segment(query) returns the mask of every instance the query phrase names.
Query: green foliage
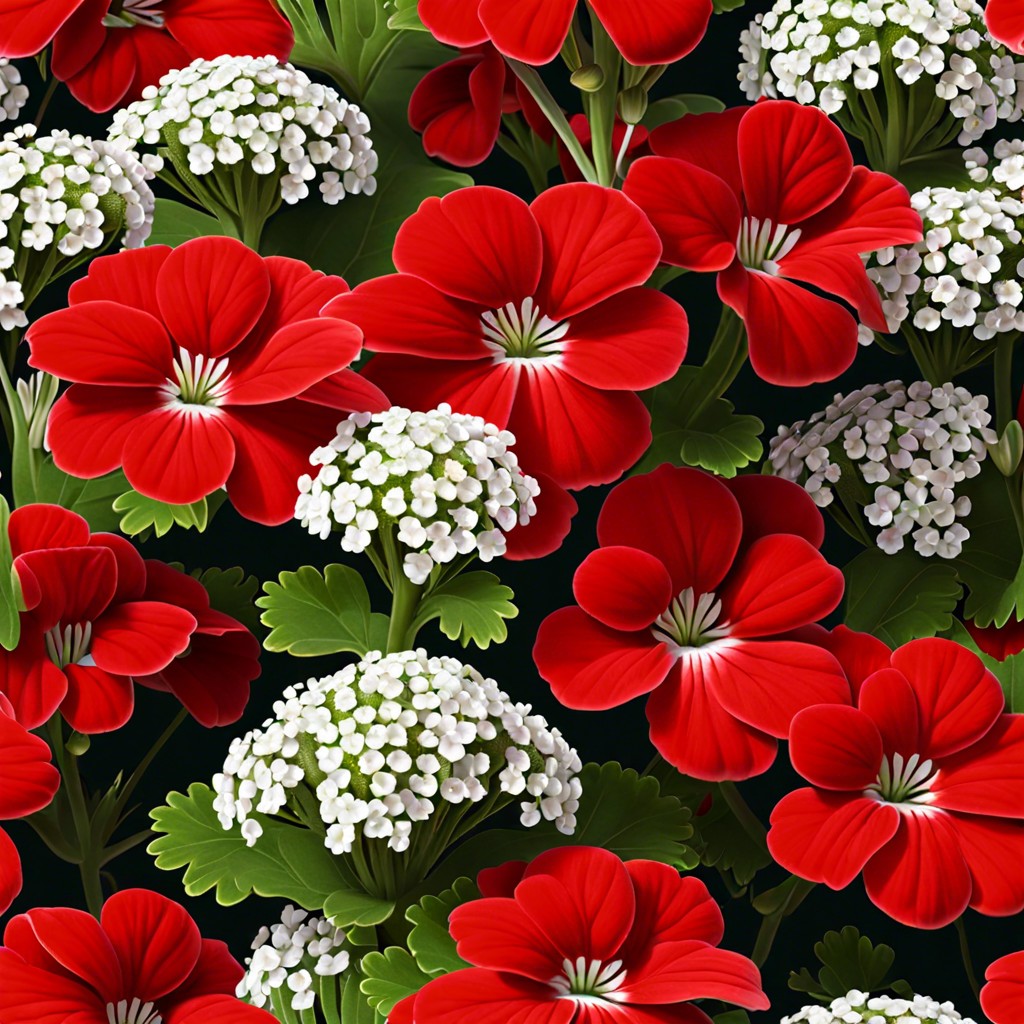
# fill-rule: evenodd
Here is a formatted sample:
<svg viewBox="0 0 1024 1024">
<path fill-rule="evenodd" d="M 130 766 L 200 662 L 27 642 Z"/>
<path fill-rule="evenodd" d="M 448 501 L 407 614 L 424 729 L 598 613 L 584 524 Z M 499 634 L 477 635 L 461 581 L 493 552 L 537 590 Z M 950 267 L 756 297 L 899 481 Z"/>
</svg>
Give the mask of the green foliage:
<svg viewBox="0 0 1024 1024">
<path fill-rule="evenodd" d="M 750 1018 L 746 1011 L 739 1009 L 735 1009 L 717 1015 L 713 1018 L 714 1024 L 750 1024 Z"/>
<path fill-rule="evenodd" d="M 432 978 L 421 970 L 413 956 L 405 949 L 398 947 L 389 947 L 382 952 L 374 951 L 363 957 L 360 967 L 365 977 L 360 987 L 369 1004 L 380 1014 L 388 1015 L 398 1002 L 422 988 Z"/>
<path fill-rule="evenodd" d="M 205 532 L 212 514 L 224 499 L 215 495 L 203 498 L 193 504 L 183 505 L 167 504 L 145 496 L 132 489 L 115 498 L 112 507 L 115 513 L 122 513 L 119 525 L 120 530 L 129 536 L 136 536 L 152 529 L 157 537 L 162 537 L 175 525 L 188 529 L 193 528 L 200 532 Z"/>
<path fill-rule="evenodd" d="M 255 596 L 260 588 L 259 582 L 255 576 L 247 575 L 242 567 L 234 567 L 226 569 L 212 568 L 192 570 L 191 575 L 199 581 L 208 592 L 212 608 L 230 616 L 243 624 L 251 631 L 258 634 L 262 631 L 258 610 L 255 605 Z"/>
<path fill-rule="evenodd" d="M 394 30 L 404 30 L 427 31 L 418 14 L 418 0 L 394 0 L 393 6 L 395 11 L 388 20 L 388 26 Z"/>
<path fill-rule="evenodd" d="M 154 832 L 164 833 L 150 843 L 148 849 L 162 870 L 186 868 L 183 881 L 186 893 L 194 897 L 215 888 L 217 901 L 229 907 L 253 894 L 288 899 L 309 910 L 321 910 L 329 898 L 336 897 L 339 890 L 355 888 L 343 873 L 342 862 L 324 846 L 322 837 L 307 828 L 292 826 L 256 813 L 249 816 L 263 827 L 263 834 L 255 845 L 249 848 L 239 829 L 223 830 L 213 808 L 214 793 L 206 785 L 194 783 L 186 794 L 171 792 L 165 805 L 150 811 Z"/>
<path fill-rule="evenodd" d="M 450 936 L 448 923 L 450 915 L 456 907 L 480 897 L 480 891 L 470 878 L 459 878 L 452 887 L 437 895 L 428 895 L 406 911 L 406 918 L 413 926 L 407 940 L 409 948 L 422 971 L 431 975 L 449 973 L 471 966 L 458 955 L 455 940 Z"/>
<path fill-rule="evenodd" d="M 650 103 L 642 121 L 643 126 L 649 130 L 679 119 L 689 114 L 697 114 L 711 112 L 719 112 L 725 109 L 725 104 L 715 97 L 701 94 L 679 94 L 674 96 L 662 98 Z"/>
<path fill-rule="evenodd" d="M 340 1006 L 332 1011 L 332 1005 L 321 1002 L 324 1018 L 330 1024 L 338 1024 L 342 1021 L 346 1024 L 384 1024 L 385 1018 L 383 1014 L 378 1012 L 364 993 L 361 987 L 365 980 L 361 965 L 352 963 L 343 976 L 343 988 Z"/>
<path fill-rule="evenodd" d="M 20 636 L 20 622 L 19 607 L 21 603 L 21 594 L 17 574 L 14 568 L 8 529 L 10 510 L 5 498 L 0 495 L 0 646 L 9 651 L 17 647 Z"/>
<path fill-rule="evenodd" d="M 121 517 L 113 508 L 114 500 L 124 493 L 129 485 L 121 469 L 95 479 L 85 480 L 70 476 L 56 467 L 50 455 L 41 461 L 36 482 L 35 501 L 56 504 L 82 515 L 88 522 L 93 532 L 113 532 L 117 530 Z"/>
<path fill-rule="evenodd" d="M 962 594 L 956 568 L 949 562 L 934 558 L 925 559 L 909 548 L 891 556 L 876 548 L 869 548 L 853 559 L 844 569 L 846 583 L 845 624 L 852 629 L 873 634 L 894 648 L 915 638 L 930 637 L 949 629 L 953 620 L 953 613 Z"/>
<path fill-rule="evenodd" d="M 277 583 L 269 581 L 264 584 L 264 595 L 255 601 L 262 610 L 261 622 L 272 630 L 263 643 L 269 651 L 286 651 L 295 656 L 316 656 L 344 652 L 362 655 L 372 650 L 383 650 L 386 644 L 389 617 L 379 613 L 372 613 L 366 586 L 360 574 L 353 568 L 337 564 L 327 566 L 323 576 L 312 566 L 304 566 L 294 572 L 281 572 Z"/>
<path fill-rule="evenodd" d="M 394 910 L 394 902 L 383 899 L 346 887 L 332 892 L 323 903 L 323 912 L 337 928 L 347 928 L 351 926 L 367 927 L 385 922 Z"/>
<path fill-rule="evenodd" d="M 224 234 L 224 230 L 219 221 L 208 214 L 180 202 L 163 198 L 157 198 L 155 204 L 153 228 L 145 244 L 152 246 L 160 244 L 174 246 L 198 237 Z"/>
<path fill-rule="evenodd" d="M 713 0 L 713 8 L 715 14 L 720 14 L 741 8 L 745 5 L 746 0 Z"/>
<path fill-rule="evenodd" d="M 1000 682 L 1003 688 L 1009 712 L 1024 713 L 1024 652 L 1007 657 L 1004 661 L 1000 661 L 986 654 L 979 649 L 963 624 L 955 619 L 951 629 L 947 634 L 948 638 L 973 651 Z"/>
<path fill-rule="evenodd" d="M 491 573 L 483 570 L 459 574 L 431 591 L 420 605 L 414 625 L 419 627 L 438 617 L 441 631 L 450 639 L 459 641 L 465 649 L 472 641 L 479 649 L 487 649 L 492 642 L 503 643 L 507 638 L 506 620 L 515 618 L 519 611 L 511 601 L 514 592 Z"/>
<path fill-rule="evenodd" d="M 795 991 L 805 993 L 817 1000 L 827 1002 L 844 995 L 854 989 L 870 993 L 889 989 L 904 997 L 912 996 L 912 990 L 906 982 L 890 980 L 890 974 L 895 958 L 894 950 L 886 945 L 875 945 L 854 927 L 847 925 L 840 932 L 830 931 L 813 947 L 815 955 L 822 965 L 815 977 L 807 967 L 790 974 L 789 987 Z"/>
</svg>

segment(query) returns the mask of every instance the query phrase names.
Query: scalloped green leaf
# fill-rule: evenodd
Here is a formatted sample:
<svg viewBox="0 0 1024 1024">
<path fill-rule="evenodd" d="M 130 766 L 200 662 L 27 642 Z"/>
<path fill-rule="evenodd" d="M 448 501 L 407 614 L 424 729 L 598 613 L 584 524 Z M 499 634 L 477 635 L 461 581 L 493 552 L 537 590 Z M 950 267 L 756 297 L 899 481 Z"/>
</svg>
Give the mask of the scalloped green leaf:
<svg viewBox="0 0 1024 1024">
<path fill-rule="evenodd" d="M 208 592 L 212 608 L 230 616 L 243 624 L 251 631 L 258 634 L 262 632 L 258 609 L 255 603 L 255 598 L 260 589 L 260 582 L 255 576 L 246 574 L 245 570 L 239 566 L 225 569 L 210 567 L 205 569 L 194 569 L 190 574 L 200 582 Z"/>
<path fill-rule="evenodd" d="M 807 967 L 790 974 L 789 987 L 795 991 L 803 992 L 822 1002 L 827 1002 L 852 990 L 874 993 L 888 989 L 908 997 L 912 991 L 907 982 L 890 980 L 890 975 L 895 959 L 893 948 L 883 944 L 875 945 L 855 927 L 847 925 L 840 931 L 829 931 L 814 947 L 814 954 L 822 966 L 815 976 Z"/>
<path fill-rule="evenodd" d="M 128 536 L 137 536 L 152 528 L 157 537 L 162 537 L 176 525 L 187 529 L 194 528 L 200 532 L 205 531 L 209 521 L 209 508 L 206 496 L 193 504 L 183 505 L 174 505 L 161 502 L 143 495 L 132 489 L 115 498 L 112 506 L 114 511 L 121 514 L 119 529 Z"/>
<path fill-rule="evenodd" d="M 13 566 L 13 559 L 8 530 L 10 510 L 6 499 L 0 494 L 0 646 L 9 651 L 13 650 L 17 647 L 20 636 L 20 618 L 21 592 L 16 571 Z"/>
<path fill-rule="evenodd" d="M 514 595 L 512 590 L 500 582 L 496 575 L 485 571 L 475 571 L 460 574 L 431 591 L 421 604 L 416 619 L 416 625 L 420 626 L 438 617 L 440 630 L 450 639 L 459 641 L 465 649 L 472 641 L 479 649 L 487 649 L 492 642 L 503 643 L 508 635 L 506 620 L 515 618 L 520 612 L 510 600 Z"/>
<path fill-rule="evenodd" d="M 365 927 L 380 924 L 390 917 L 394 909 L 394 901 L 386 900 L 346 887 L 329 894 L 323 905 L 323 912 L 337 928 L 348 928 L 354 926 Z"/>
<path fill-rule="evenodd" d="M 379 1014 L 388 1015 L 397 1003 L 416 992 L 431 980 L 431 976 L 423 972 L 412 955 L 405 949 L 393 946 L 381 951 L 373 951 L 362 958 L 360 968 L 365 976 L 359 988 L 370 1004 Z"/>
<path fill-rule="evenodd" d="M 451 912 L 457 907 L 472 900 L 480 898 L 480 892 L 473 880 L 464 877 L 457 880 L 452 887 L 437 895 L 427 895 L 417 904 L 408 908 L 405 917 L 413 926 L 408 936 L 407 943 L 419 967 L 427 974 L 449 973 L 471 966 L 458 955 L 455 940 L 450 936 L 448 923 Z"/>
</svg>

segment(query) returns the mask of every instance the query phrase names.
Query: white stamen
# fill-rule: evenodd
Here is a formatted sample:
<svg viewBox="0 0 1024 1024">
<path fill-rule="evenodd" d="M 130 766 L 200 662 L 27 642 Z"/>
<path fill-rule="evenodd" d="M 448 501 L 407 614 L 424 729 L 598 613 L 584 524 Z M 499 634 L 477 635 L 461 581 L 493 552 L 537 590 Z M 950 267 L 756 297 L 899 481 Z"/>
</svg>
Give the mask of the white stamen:
<svg viewBox="0 0 1024 1024">
<path fill-rule="evenodd" d="M 63 626 L 59 623 L 47 632 L 44 638 L 48 655 L 60 669 L 72 664 L 93 664 L 89 653 L 92 634 L 92 622 L 73 624 Z"/>
<path fill-rule="evenodd" d="M 499 309 L 482 313 L 481 324 L 485 342 L 501 360 L 556 356 L 564 351 L 562 341 L 569 332 L 569 321 L 558 322 L 542 314 L 535 304 L 533 297 L 527 296 L 518 307 L 513 301 Z"/>
<path fill-rule="evenodd" d="M 574 961 L 567 958 L 563 961 L 563 974 L 552 979 L 549 984 L 558 992 L 557 998 L 568 998 L 580 1002 L 621 1001 L 622 997 L 616 994 L 625 982 L 626 974 L 621 960 L 616 960 L 605 963 L 599 960 L 590 960 L 581 956 Z"/>
<path fill-rule="evenodd" d="M 771 220 L 752 217 L 745 217 L 742 223 L 736 245 L 739 258 L 742 264 L 750 270 L 761 271 L 775 277 L 779 274 L 779 263 L 796 245 L 801 235 L 801 229 L 792 229 L 786 224 L 774 224 Z"/>
<path fill-rule="evenodd" d="M 128 28 L 138 25 L 158 29 L 163 28 L 165 20 L 163 12 L 158 8 L 165 0 L 125 0 L 118 14 L 106 14 L 103 20 L 104 26 L 110 28 Z"/>
<path fill-rule="evenodd" d="M 681 649 L 697 647 L 728 636 L 730 627 L 728 622 L 717 623 L 722 611 L 721 601 L 712 593 L 705 593 L 696 598 L 693 588 L 686 588 L 672 602 L 652 626 L 652 631 L 656 639 L 672 647 Z"/>
<path fill-rule="evenodd" d="M 930 759 L 922 759 L 918 753 L 906 758 L 898 753 L 883 757 L 877 779 L 865 791 L 865 795 L 879 801 L 905 806 L 910 809 L 931 803 L 933 798 L 931 791 L 938 773 Z"/>
<path fill-rule="evenodd" d="M 115 1004 L 109 1002 L 106 1006 L 106 1013 L 109 1024 L 162 1024 L 162 1018 L 152 1002 L 143 1003 L 140 999 L 135 998 L 130 1001 L 122 1000 Z"/>
<path fill-rule="evenodd" d="M 185 349 L 180 347 L 178 356 L 173 365 L 176 380 L 167 379 L 162 388 L 170 404 L 185 407 L 192 411 L 200 412 L 221 405 L 228 390 L 228 383 L 230 379 L 228 357 L 218 359 L 198 353 L 194 356 Z"/>
</svg>

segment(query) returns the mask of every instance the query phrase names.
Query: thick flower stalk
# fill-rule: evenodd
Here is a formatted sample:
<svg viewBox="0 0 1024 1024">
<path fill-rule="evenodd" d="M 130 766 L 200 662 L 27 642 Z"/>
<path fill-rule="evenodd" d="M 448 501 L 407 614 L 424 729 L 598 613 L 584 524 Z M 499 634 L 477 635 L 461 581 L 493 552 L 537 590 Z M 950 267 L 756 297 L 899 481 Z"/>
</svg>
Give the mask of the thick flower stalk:
<svg viewBox="0 0 1024 1024">
<path fill-rule="evenodd" d="M 507 804 L 518 800 L 524 827 L 550 820 L 563 834 L 573 833 L 580 794 L 580 758 L 559 732 L 526 705 L 513 702 L 494 681 L 454 659 L 430 657 L 422 649 L 387 655 L 376 652 L 330 676 L 288 687 L 274 707 L 274 717 L 232 743 L 222 772 L 214 776 L 215 808 L 224 830 L 240 829 L 249 846 L 257 845 L 263 832 L 259 815 L 280 815 L 323 833 L 325 845 L 335 854 L 349 856 L 351 865 L 369 892 L 393 897 L 403 882 L 417 882 L 451 842 Z M 389 859 L 389 850 L 404 856 Z"/>
<path fill-rule="evenodd" d="M 166 180 L 217 217 L 228 231 L 255 247 L 266 221 L 282 203 L 294 204 L 310 195 L 310 184 L 319 176 L 322 201 L 334 206 L 349 194 L 374 194 L 377 156 L 369 136 L 370 121 L 357 105 L 349 103 L 333 89 L 311 81 L 304 72 L 273 57 L 239 57 L 226 55 L 210 60 L 197 59 L 184 69 L 171 71 L 143 91 L 143 98 L 116 112 L 110 138 L 156 148 Z"/>
<path fill-rule="evenodd" d="M 9 120 L 17 120 L 29 96 L 29 88 L 23 84 L 19 69 L 7 59 L 0 57 L 0 121 Z"/>
<path fill-rule="evenodd" d="M 955 141 L 969 146 L 1000 121 L 1017 122 L 1024 112 L 1024 92 L 1019 88 L 1021 60 L 987 35 L 982 6 L 975 0 L 940 0 L 909 5 L 898 0 L 778 0 L 769 12 L 758 14 L 741 37 L 739 81 L 748 98 L 784 97 L 815 105 L 834 116 L 846 131 L 864 141 L 873 168 L 895 174 L 906 161 L 943 149 Z"/>
<path fill-rule="evenodd" d="M 965 522 L 971 511 L 970 497 L 955 492 L 958 484 L 977 475 L 987 454 L 986 445 L 996 441 L 986 396 L 975 396 L 950 382 L 938 388 L 922 381 L 908 385 L 895 381 L 882 385 L 871 385 L 845 396 L 838 395 L 828 408 L 788 427 L 781 427 L 770 443 L 769 465 L 771 473 L 801 484 L 820 508 L 828 507 L 847 530 L 867 544 L 873 543 L 890 555 L 902 550 L 910 539 L 919 555 L 956 558 L 970 534 Z"/>
<path fill-rule="evenodd" d="M 939 1002 L 927 996 L 915 994 L 912 999 L 897 998 L 884 995 L 875 996 L 853 989 L 842 997 L 836 998 L 827 1006 L 806 1006 L 797 1013 L 783 1018 L 781 1024 L 891 1024 L 895 1018 L 900 1024 L 918 1021 L 931 1021 L 937 1024 L 975 1024 L 971 1018 L 962 1017 L 956 1010 L 951 1002 Z"/>
</svg>

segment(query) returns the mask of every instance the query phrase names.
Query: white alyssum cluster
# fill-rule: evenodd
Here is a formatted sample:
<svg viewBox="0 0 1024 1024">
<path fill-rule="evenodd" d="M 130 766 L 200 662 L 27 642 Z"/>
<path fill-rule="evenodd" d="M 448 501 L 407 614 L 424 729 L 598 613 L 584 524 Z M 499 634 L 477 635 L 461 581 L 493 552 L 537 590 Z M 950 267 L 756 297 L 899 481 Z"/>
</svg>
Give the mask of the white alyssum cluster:
<svg viewBox="0 0 1024 1024">
<path fill-rule="evenodd" d="M 6 330 L 26 325 L 24 288 L 37 289 L 47 282 L 19 280 L 14 268 L 40 263 L 47 267 L 48 278 L 71 263 L 107 246 L 120 233 L 125 248 L 141 247 L 151 231 L 155 200 L 148 182 L 153 176 L 130 147 L 59 130 L 37 137 L 33 126 L 24 126 L 5 134 L 0 142 L 0 328 Z M 53 262 L 42 256 L 55 248 Z M 41 255 L 39 260 L 30 259 L 33 253 Z"/>
<path fill-rule="evenodd" d="M 512 702 L 495 681 L 453 658 L 428 656 L 423 649 L 393 654 L 371 653 L 333 675 L 288 687 L 263 726 L 233 741 L 222 772 L 214 776 L 215 809 L 225 830 L 239 827 L 249 846 L 257 844 L 263 829 L 253 814 L 271 815 L 301 806 L 297 787 L 304 787 L 327 829 L 325 844 L 334 854 L 348 853 L 360 838 L 383 840 L 396 853 L 408 849 L 415 823 L 428 821 L 445 805 L 479 805 L 494 789 L 520 800 L 521 820 L 527 828 L 547 819 L 566 835 L 573 832 L 581 789 L 579 756 L 561 735 L 527 705 Z"/>
<path fill-rule="evenodd" d="M 370 123 L 366 114 L 331 88 L 314 82 L 302 71 L 271 56 L 255 58 L 224 55 L 211 60 L 197 59 L 184 69 L 167 72 L 156 86 L 145 87 L 142 99 L 115 113 L 110 136 L 150 146 L 161 146 L 186 163 L 191 174 L 201 177 L 222 168 L 248 167 L 258 175 L 278 175 L 282 200 L 292 205 L 310 194 L 309 183 L 321 175 L 320 192 L 324 202 L 335 205 L 348 194 L 374 194 L 378 159 L 369 135 Z"/>
<path fill-rule="evenodd" d="M 854 464 L 874 497 L 862 510 L 870 526 L 878 528 L 877 546 L 890 555 L 900 551 L 911 534 L 916 552 L 924 556 L 957 557 L 970 534 L 964 523 L 972 508 L 969 497 L 955 494 L 958 483 L 977 475 L 987 454 L 986 445 L 995 442 L 986 396 L 976 396 L 950 383 L 937 387 L 923 381 L 905 385 L 894 380 L 884 385 L 872 385 L 845 396 L 838 395 L 827 409 L 789 427 L 781 427 L 770 443 L 770 469 L 773 474 L 801 483 L 819 507 L 827 507 L 834 499 L 834 489 L 843 475 L 838 456 Z"/>
<path fill-rule="evenodd" d="M 975 0 L 778 0 L 769 12 L 758 14 L 741 37 L 739 82 L 750 101 L 764 96 L 793 98 L 801 103 L 817 105 L 830 115 L 842 111 L 855 91 L 872 91 L 882 83 L 882 64 L 891 58 L 896 77 L 907 88 L 927 76 L 933 80 L 935 95 L 947 104 L 950 113 L 962 122 L 959 142 L 969 146 L 1000 120 L 1017 121 L 1024 113 L 1024 62 L 987 35 L 982 6 Z"/>
<path fill-rule="evenodd" d="M 964 1018 L 955 1009 L 951 1002 L 939 1002 L 927 996 L 914 995 L 912 1000 L 882 995 L 874 996 L 853 989 L 845 995 L 834 1000 L 827 1006 L 806 1006 L 795 1015 L 784 1017 L 780 1024 L 915 1024 L 919 1021 L 930 1021 L 936 1024 L 976 1024 L 971 1018 Z"/>
<path fill-rule="evenodd" d="M 311 533 L 326 539 L 335 527 L 343 530 L 341 546 L 352 553 L 366 551 L 378 531 L 397 527 L 397 540 L 408 550 L 403 563 L 404 574 L 417 585 L 425 582 L 434 566 L 446 564 L 460 555 L 476 554 L 484 562 L 506 553 L 506 533 L 535 516 L 538 482 L 521 471 L 513 451 L 514 435 L 474 416 L 455 413 L 444 403 L 436 409 L 418 413 L 398 406 L 377 414 L 355 413 L 339 424 L 336 437 L 310 455 L 310 464 L 319 467 L 315 476 L 301 476 L 295 515 Z"/>
<path fill-rule="evenodd" d="M 288 905 L 284 909 L 279 923 L 260 929 L 251 946 L 253 954 L 245 960 L 246 972 L 236 987 L 236 996 L 262 1009 L 269 1003 L 275 990 L 286 989 L 291 1008 L 298 1011 L 313 1009 L 321 979 L 338 977 L 348 969 L 351 955 L 344 947 L 346 933 L 321 917 L 311 917 L 307 911 Z"/>
<path fill-rule="evenodd" d="M 29 96 L 29 88 L 23 84 L 20 70 L 6 58 L 0 58 L 0 121 L 17 119 Z"/>
</svg>

